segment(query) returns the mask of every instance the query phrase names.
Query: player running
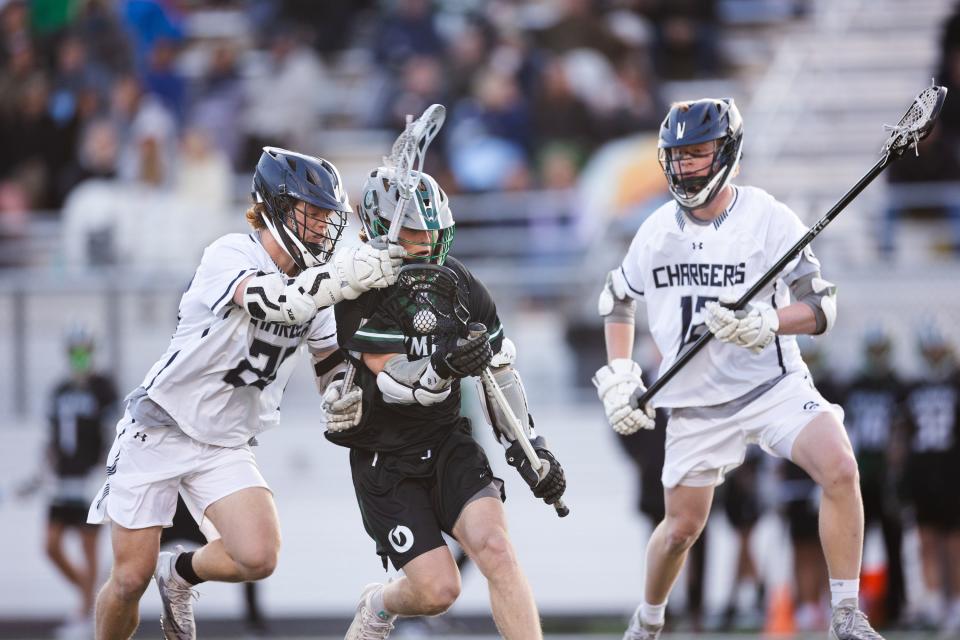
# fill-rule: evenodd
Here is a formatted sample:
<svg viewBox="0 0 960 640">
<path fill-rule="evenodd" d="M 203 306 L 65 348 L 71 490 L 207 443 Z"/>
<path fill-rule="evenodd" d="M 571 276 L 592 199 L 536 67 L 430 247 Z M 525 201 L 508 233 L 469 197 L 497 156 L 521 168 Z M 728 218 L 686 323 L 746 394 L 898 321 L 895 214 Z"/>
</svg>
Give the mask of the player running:
<svg viewBox="0 0 960 640">
<path fill-rule="evenodd" d="M 399 247 L 381 248 L 368 244 L 333 254 L 351 208 L 338 171 L 329 161 L 267 146 L 258 161 L 253 180 L 254 203 L 245 214 L 254 232 L 224 235 L 206 249 L 191 283 L 181 300 L 178 325 L 167 351 L 127 399 L 126 412 L 117 427 L 117 438 L 107 458 L 107 481 L 90 506 L 89 523 L 113 520 L 114 570 L 96 600 L 96 637 L 100 640 L 129 639 L 138 625 L 139 600 L 154 572 L 163 602 L 162 628 L 166 639 L 191 640 L 196 636 L 191 604 L 192 586 L 208 580 L 232 582 L 259 580 L 274 572 L 281 538 L 273 497 L 257 466 L 250 444 L 255 435 L 278 424 L 280 400 L 302 345 L 306 344 L 314 360 L 319 389 L 324 387 L 338 358 L 323 359 L 337 349 L 333 304 L 394 283 L 402 252 Z M 179 491 L 210 542 L 194 553 L 158 554 L 162 527 L 171 526 Z"/>
<path fill-rule="evenodd" d="M 517 351 L 504 333 L 490 294 L 462 263 L 448 255 L 455 225 L 446 195 L 430 175 L 419 174 L 398 240 L 407 252 L 407 262 L 452 275 L 462 323 L 483 323 L 486 333 L 467 339 L 444 341 L 433 323 L 420 335 L 415 335 L 387 310 L 398 295 L 399 284 L 335 306 L 343 346 L 359 356 L 357 384 L 341 398 L 339 381 L 333 382 L 325 396 L 329 440 L 349 448 L 353 479 L 365 526 L 386 566 L 388 559 L 404 576 L 387 584 L 372 583 L 365 588 L 346 639 L 382 639 L 388 637 L 398 616 L 437 615 L 447 610 L 460 594 L 460 574 L 441 533 L 448 533 L 463 547 L 488 581 L 493 617 L 504 638 L 532 640 L 542 637 L 537 607 L 506 530 L 503 482 L 493 474 L 484 451 L 472 437 L 470 420 L 460 416 L 462 378 L 478 375 L 489 365 L 547 472 L 542 478 L 532 469 L 498 407 L 487 407 L 487 414 L 506 449 L 506 456 L 539 498 L 551 504 L 561 497 L 566 487 L 563 469 L 533 428 L 521 380 L 512 366 Z M 398 201 L 393 169 L 382 167 L 371 173 L 365 184 L 359 212 L 367 238 L 385 237 Z"/>
<path fill-rule="evenodd" d="M 880 639 L 857 606 L 863 533 L 863 513 L 856 462 L 842 423 L 843 411 L 818 394 L 798 350 L 795 334 L 820 334 L 830 329 L 836 318 L 835 286 L 821 278 L 819 262 L 808 247 L 742 312 L 733 312 L 720 302 L 734 301 L 807 231 L 793 212 L 761 189 L 730 184 L 738 169 L 743 138 L 742 118 L 732 100 L 705 99 L 672 105 L 659 133 L 660 162 L 674 200 L 655 211 L 640 227 L 621 266 L 609 273 L 600 298 L 609 363 L 597 372 L 594 382 L 614 430 L 624 434 L 653 426 L 653 407 L 632 408 L 631 395 L 644 390 L 638 365 L 631 359 L 636 299 L 645 301 L 648 326 L 663 357 L 660 372 L 666 371 L 684 349 L 708 329 L 716 338 L 652 399 L 655 406 L 669 409 L 663 478 L 667 514 L 648 542 L 644 601 L 636 611 L 624 636 L 625 640 L 653 640 L 661 634 L 668 595 L 691 547 L 707 521 L 714 490 L 726 473 L 743 462 L 747 444 L 756 443 L 772 454 L 790 459 L 806 470 L 823 489 L 820 523 L 821 539 L 829 568 L 833 610 L 829 636 L 835 640 Z"/>
</svg>

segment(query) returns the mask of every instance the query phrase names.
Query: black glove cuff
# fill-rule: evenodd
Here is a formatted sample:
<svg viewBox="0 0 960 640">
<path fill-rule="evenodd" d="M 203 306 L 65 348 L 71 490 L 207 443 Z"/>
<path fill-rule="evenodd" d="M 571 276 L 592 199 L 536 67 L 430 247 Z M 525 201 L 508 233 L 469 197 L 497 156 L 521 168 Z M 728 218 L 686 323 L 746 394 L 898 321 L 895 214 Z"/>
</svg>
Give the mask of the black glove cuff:
<svg viewBox="0 0 960 640">
<path fill-rule="evenodd" d="M 435 351 L 431 356 L 431 364 L 433 369 L 440 377 L 450 379 L 456 375 L 446 361 L 445 354 L 439 351 Z"/>
</svg>

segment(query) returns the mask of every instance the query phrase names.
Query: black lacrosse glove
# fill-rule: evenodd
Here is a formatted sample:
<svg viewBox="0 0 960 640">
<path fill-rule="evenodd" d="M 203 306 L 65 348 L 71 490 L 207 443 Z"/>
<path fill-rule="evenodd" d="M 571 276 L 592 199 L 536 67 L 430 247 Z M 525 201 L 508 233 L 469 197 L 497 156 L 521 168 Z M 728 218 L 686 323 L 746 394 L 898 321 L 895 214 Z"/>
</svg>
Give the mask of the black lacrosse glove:
<svg viewBox="0 0 960 640">
<path fill-rule="evenodd" d="M 492 348 L 487 334 L 485 330 L 481 335 L 465 339 L 458 339 L 456 346 L 449 351 L 443 352 L 439 350 L 434 352 L 431 357 L 431 363 L 435 372 L 443 378 L 461 378 L 479 375 L 491 362 L 493 355 Z"/>
<path fill-rule="evenodd" d="M 531 442 L 537 455 L 548 470 L 545 476 L 541 480 L 537 471 L 533 469 L 519 441 L 515 441 L 507 448 L 505 453 L 508 464 L 516 468 L 522 477 L 531 488 L 535 497 L 542 499 L 548 504 L 552 504 L 561 498 L 566 488 L 565 474 L 559 462 L 546 447 L 545 439 L 537 435 Z"/>
</svg>

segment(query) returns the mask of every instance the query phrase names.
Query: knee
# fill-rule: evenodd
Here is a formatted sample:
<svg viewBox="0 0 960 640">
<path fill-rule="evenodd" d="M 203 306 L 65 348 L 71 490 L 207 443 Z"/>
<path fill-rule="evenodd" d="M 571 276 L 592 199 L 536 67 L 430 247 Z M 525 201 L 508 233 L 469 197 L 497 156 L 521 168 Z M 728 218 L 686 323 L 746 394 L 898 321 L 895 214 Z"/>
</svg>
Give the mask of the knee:
<svg viewBox="0 0 960 640">
<path fill-rule="evenodd" d="M 265 579 L 271 575 L 275 570 L 278 560 L 278 547 L 269 545 L 263 545 L 245 552 L 238 558 L 234 558 L 239 567 L 244 581 L 253 581 Z"/>
<path fill-rule="evenodd" d="M 845 453 L 830 464 L 825 471 L 821 484 L 824 492 L 828 494 L 845 493 L 857 489 L 860 481 L 857 463 L 852 453 Z"/>
<path fill-rule="evenodd" d="M 690 549 L 699 537 L 702 527 L 702 523 L 693 518 L 685 517 L 679 517 L 675 518 L 670 518 L 666 521 L 665 542 L 669 554 L 679 554 L 684 553 Z"/>
<path fill-rule="evenodd" d="M 505 530 L 498 528 L 481 537 L 480 542 L 472 551 L 471 555 L 488 580 L 495 580 L 501 576 L 513 573 L 519 567 L 514 550 Z"/>
<path fill-rule="evenodd" d="M 458 577 L 456 575 L 434 580 L 420 589 L 422 615 L 440 615 L 450 608 L 460 595 L 461 587 Z"/>
<path fill-rule="evenodd" d="M 115 566 L 111 575 L 111 580 L 115 596 L 122 601 L 139 601 L 150 582 L 153 574 L 153 566 L 125 564 Z"/>
</svg>

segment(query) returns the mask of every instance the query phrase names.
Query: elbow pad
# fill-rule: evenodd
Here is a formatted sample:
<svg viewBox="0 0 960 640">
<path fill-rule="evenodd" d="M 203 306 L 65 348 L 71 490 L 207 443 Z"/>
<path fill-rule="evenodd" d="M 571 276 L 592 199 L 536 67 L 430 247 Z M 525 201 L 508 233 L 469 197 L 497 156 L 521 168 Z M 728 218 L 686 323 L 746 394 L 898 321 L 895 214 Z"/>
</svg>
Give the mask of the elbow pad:
<svg viewBox="0 0 960 640">
<path fill-rule="evenodd" d="M 522 381 L 517 371 L 510 366 L 491 370 L 494 380 L 502 392 L 510 409 L 519 421 L 528 438 L 532 438 L 536 436 L 531 424 L 527 399 Z M 481 378 L 480 386 L 483 391 L 481 395 L 481 405 L 488 423 L 493 427 L 497 439 L 506 446 L 514 442 L 516 437 L 506 413 L 495 399 L 493 394 Z"/>
<path fill-rule="evenodd" d="M 791 284 L 791 292 L 795 299 L 810 306 L 816 316 L 816 326 L 814 335 L 820 335 L 830 330 L 835 323 L 837 314 L 836 297 L 836 286 L 832 283 L 821 278 L 819 272 L 815 272 L 800 278 Z"/>
<path fill-rule="evenodd" d="M 318 308 L 314 298 L 298 285 L 296 279 L 288 279 L 277 273 L 254 276 L 247 282 L 243 295 L 243 307 L 250 316 L 256 319 L 290 325 L 302 324 L 311 320 L 316 315 Z"/>
<path fill-rule="evenodd" d="M 598 299 L 598 314 L 607 322 L 634 323 L 636 301 L 627 294 L 627 283 L 619 267 L 608 273 L 602 290 Z"/>
</svg>

